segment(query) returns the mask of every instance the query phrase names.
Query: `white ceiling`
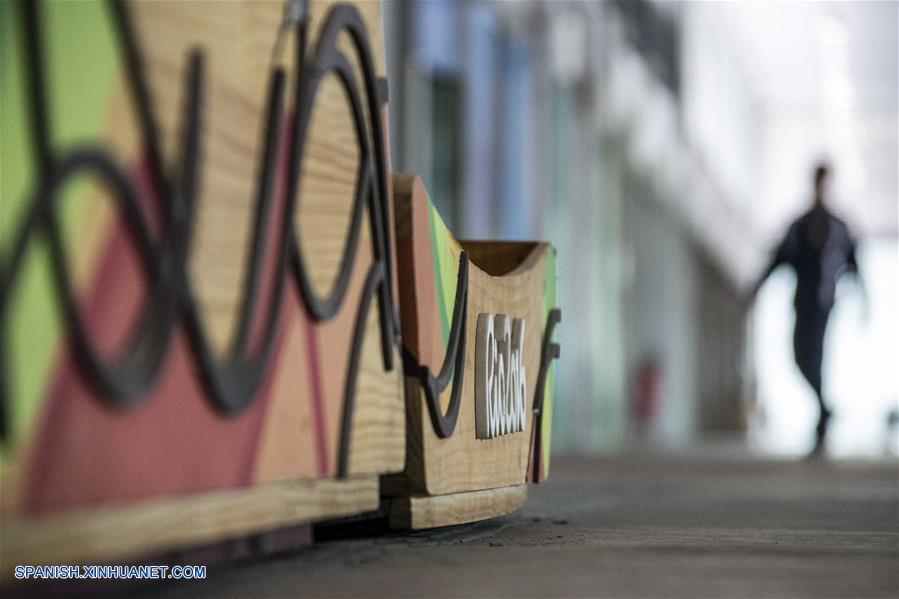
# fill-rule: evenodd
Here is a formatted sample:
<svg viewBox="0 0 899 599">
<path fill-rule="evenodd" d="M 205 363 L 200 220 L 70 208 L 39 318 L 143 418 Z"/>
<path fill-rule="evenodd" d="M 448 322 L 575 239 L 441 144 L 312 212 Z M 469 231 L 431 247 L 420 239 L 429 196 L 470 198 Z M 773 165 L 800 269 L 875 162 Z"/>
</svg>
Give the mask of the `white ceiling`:
<svg viewBox="0 0 899 599">
<path fill-rule="evenodd" d="M 722 3 L 723 24 L 733 37 L 747 70 L 763 125 L 761 193 L 753 212 L 760 229 L 768 236 L 775 236 L 808 199 L 811 164 L 823 156 L 834 164 L 836 178 L 833 205 L 866 234 L 899 232 L 899 214 L 897 208 L 899 161 L 897 106 L 898 92 L 897 2 L 737 2 Z"/>
</svg>

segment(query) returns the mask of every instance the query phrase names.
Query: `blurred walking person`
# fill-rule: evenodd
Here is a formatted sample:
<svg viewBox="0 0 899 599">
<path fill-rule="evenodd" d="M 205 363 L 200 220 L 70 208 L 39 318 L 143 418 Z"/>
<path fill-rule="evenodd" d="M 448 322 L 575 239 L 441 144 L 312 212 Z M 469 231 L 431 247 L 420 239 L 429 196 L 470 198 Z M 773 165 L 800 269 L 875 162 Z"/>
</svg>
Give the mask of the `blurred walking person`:
<svg viewBox="0 0 899 599">
<path fill-rule="evenodd" d="M 799 369 L 814 391 L 818 401 L 819 411 L 813 455 L 820 453 L 824 447 L 828 426 L 832 413 L 822 393 L 822 364 L 825 334 L 829 315 L 835 301 L 835 291 L 838 278 L 845 272 L 853 272 L 859 281 L 855 242 L 846 223 L 831 212 L 826 205 L 830 170 L 827 164 L 821 163 L 814 169 L 814 194 L 811 207 L 791 224 L 785 236 L 777 248 L 769 265 L 751 291 L 750 302 L 755 297 L 760 287 L 775 269 L 782 265 L 789 265 L 796 273 L 796 289 L 794 298 L 795 324 L 793 343 L 795 360 Z"/>
</svg>

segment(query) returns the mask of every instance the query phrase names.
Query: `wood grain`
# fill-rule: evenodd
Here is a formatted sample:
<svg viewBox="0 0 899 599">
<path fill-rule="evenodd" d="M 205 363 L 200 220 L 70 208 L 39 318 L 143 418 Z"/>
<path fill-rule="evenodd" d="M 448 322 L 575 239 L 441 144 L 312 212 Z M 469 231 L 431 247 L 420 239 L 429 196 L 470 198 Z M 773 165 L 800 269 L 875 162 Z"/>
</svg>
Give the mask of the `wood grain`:
<svg viewBox="0 0 899 599">
<path fill-rule="evenodd" d="M 190 411 L 203 417 L 158 427 L 160 405 L 156 397 L 128 412 L 111 412 L 89 391 L 81 392 L 70 416 L 85 414 L 106 433 L 85 446 L 82 419 L 54 414 L 49 398 L 43 401 L 36 429 L 52 420 L 65 423 L 61 454 L 80 457 L 79 468 L 69 468 L 30 436 L 3 465 L 3 524 L 39 511 L 25 496 L 27 480 L 36 468 L 51 465 L 40 478 L 49 488 L 86 489 L 81 504 L 53 504 L 62 513 L 76 505 L 94 505 L 100 497 L 117 509 L 134 509 L 165 493 L 204 494 L 233 486 L 273 483 L 335 475 L 347 361 L 363 280 L 373 261 L 366 212 L 348 293 L 340 312 L 330 321 L 318 326 L 305 320 L 301 301 L 292 287 L 282 319 L 283 354 L 272 360 L 271 401 L 257 430 L 226 436 L 228 446 L 238 447 L 249 466 L 237 459 L 232 470 L 250 471 L 245 476 L 205 477 L 208 472 L 230 461 L 220 456 L 211 463 L 202 453 L 214 445 L 205 433 L 224 430 L 248 419 L 253 410 L 229 419 L 216 414 L 196 384 L 193 364 L 182 356 L 168 360 L 191 366 L 178 375 L 189 382 L 188 391 L 165 399 L 189 404 Z M 165 166 L 176 172 L 182 160 L 180 142 L 186 73 L 191 51 L 200 50 L 205 62 L 202 149 L 197 219 L 188 273 L 205 325 L 218 352 L 227 351 L 234 332 L 242 289 L 258 175 L 272 50 L 283 14 L 283 1 L 161 1 L 128 3 L 157 122 Z M 358 162 L 355 135 L 343 89 L 330 76 L 317 96 L 308 140 L 296 224 L 313 284 L 320 293 L 328 292 L 343 250 Z M 365 333 L 356 388 L 348 470 L 351 476 L 401 471 L 405 454 L 405 414 L 399 351 L 394 352 L 394 371 L 384 372 L 379 343 L 380 334 L 374 303 L 365 318 Z M 112 229 L 121 224 L 108 196 L 91 188 L 85 196 L 92 223 L 74 245 L 73 268 L 78 291 L 96 291 L 95 277 L 108 249 Z M 126 73 L 123 69 L 112 93 L 108 131 L 99 139 L 128 173 L 140 170 L 141 150 L 133 100 L 125 85 Z M 93 486 L 98 456 L 142 456 L 125 470 L 148 482 L 142 489 L 122 491 L 120 478 L 109 476 L 109 489 Z M 377 75 L 385 75 L 379 2 L 361 2 L 356 5 L 367 26 Z M 143 475 L 151 458 L 144 449 L 180 443 L 191 451 L 156 478 Z M 317 406 L 312 398 L 310 352 L 312 336 L 316 349 L 329 360 L 318 363 L 325 383 Z M 309 50 L 314 49 L 320 27 L 334 2 L 312 0 Z M 293 94 L 292 37 L 284 51 L 289 74 L 288 96 Z M 124 452 L 119 440 L 130 425 L 141 430 Z M 338 41 L 362 81 L 347 35 Z M 319 441 L 327 458 L 321 468 Z M 316 421 L 323 419 L 321 440 Z M 156 385 L 155 393 L 171 387 Z M 63 469 L 65 481 L 56 480 Z"/>
<path fill-rule="evenodd" d="M 264 123 L 266 86 L 274 42 L 283 16 L 283 1 L 212 2 L 188 0 L 131 3 L 141 40 L 146 47 L 150 88 L 157 106 L 167 160 L 175 159 L 182 85 L 171 85 L 184 79 L 189 50 L 200 47 L 207 62 L 207 81 L 202 187 L 199 199 L 199 218 L 190 271 L 204 318 L 215 346 L 224 352 L 234 332 L 249 245 L 249 235 Z M 311 117 L 300 180 L 295 226 L 314 290 L 322 297 L 330 294 L 345 247 L 360 159 L 348 98 L 336 75 L 327 75 L 320 86 Z M 357 474 L 402 470 L 405 452 L 403 407 L 400 369 L 385 373 L 381 361 L 374 305 L 366 319 L 365 336 L 356 397 L 349 472 Z M 347 364 L 360 289 L 372 261 L 369 216 L 366 208 L 349 290 L 342 309 L 332 321 L 322 323 L 313 335 L 321 356 L 327 473 L 334 474 Z M 355 4 L 367 26 L 376 72 L 385 74 L 379 2 L 360 2 Z M 278 417 L 286 420 L 269 420 L 269 430 L 283 442 L 303 431 L 307 407 L 297 404 L 293 412 L 282 404 Z M 280 465 L 269 449 L 264 478 L 309 473 L 309 461 L 288 456 Z M 314 50 L 320 28 L 334 0 L 312 0 L 307 57 Z M 364 106 L 366 99 L 362 76 L 349 36 L 342 33 L 337 43 L 352 64 Z M 296 375 L 287 364 L 274 383 L 277 389 L 288 389 L 288 380 L 294 381 L 293 393 L 309 401 L 309 385 L 296 386 Z M 310 351 L 297 349 L 300 324 L 293 324 L 287 350 L 302 356 Z M 295 40 L 290 35 L 281 57 L 293 57 Z M 284 452 L 297 454 L 297 442 L 284 444 Z M 289 73 L 293 73 L 292 59 L 283 61 Z M 371 122 L 366 113 L 367 132 L 371 139 Z M 278 434 L 289 422 L 291 430 Z"/>
<path fill-rule="evenodd" d="M 190 0 L 129 3 L 142 48 L 150 92 L 154 100 L 165 162 L 172 165 L 180 159 L 180 123 L 189 55 L 195 49 L 201 50 L 206 64 L 203 157 L 198 208 L 199 215 L 190 267 L 192 279 L 214 346 L 224 353 L 234 332 L 249 244 L 249 233 L 262 152 L 267 87 L 272 52 L 283 17 L 283 2 L 266 0 L 228 1 Z M 296 219 L 300 242 L 311 257 L 307 263 L 313 284 L 320 294 L 326 294 L 336 274 L 348 224 L 359 157 L 347 99 L 335 76 L 328 76 L 320 89 L 312 117 L 301 179 L 301 188 Z M 357 6 L 369 30 L 371 47 L 378 73 L 383 75 L 383 46 L 379 2 L 359 2 Z M 320 27 L 334 0 L 312 1 L 308 51 L 313 51 Z M 339 44 L 359 71 L 344 34 Z M 293 36 L 289 36 L 283 56 L 293 56 Z M 364 226 L 362 245 L 369 234 Z"/>
<path fill-rule="evenodd" d="M 121 560 L 163 550 L 174 550 L 283 526 L 304 523 L 340 515 L 372 511 L 378 508 L 379 502 L 377 477 L 369 476 L 343 480 L 285 481 L 244 489 L 161 499 L 124 507 L 100 507 L 42 519 L 4 521 L 0 580 L 10 579 L 14 564 L 102 563 L 112 559 Z"/>
<path fill-rule="evenodd" d="M 512 486 L 486 490 L 465 492 L 434 496 L 420 495 L 398 497 L 391 500 L 389 523 L 392 528 L 403 529 L 418 529 L 454 525 L 487 519 L 510 513 L 523 507 L 527 500 L 527 485 L 521 484 Z"/>
<path fill-rule="evenodd" d="M 311 396 L 315 392 L 312 384 L 313 376 L 309 363 L 306 339 L 312 323 L 297 317 L 298 322 L 287 329 L 283 349 L 274 368 L 284 369 L 273 385 L 269 408 L 261 434 L 254 467 L 255 482 L 261 484 L 300 477 L 315 478 L 326 474 L 328 470 L 327 455 L 321 455 L 323 443 L 317 437 L 323 432 L 318 430 L 316 406 Z M 296 292 L 290 292 L 290 301 L 300 300 Z M 299 394 L 306 399 L 298 401 Z"/>
<path fill-rule="evenodd" d="M 411 493 L 439 495 L 523 484 L 526 480 L 534 420 L 532 410 L 528 410 L 525 430 L 491 439 L 476 439 L 474 379 L 477 313 L 507 314 L 511 318 L 522 318 L 528 323 L 522 345 L 528 391 L 527 406 L 531 406 L 539 368 L 544 321 L 543 308 L 545 264 L 550 247 L 543 243 L 511 244 L 479 242 L 473 246 L 469 270 L 468 321 L 466 326 L 467 346 L 462 403 L 456 428 L 452 437 L 440 439 L 433 430 L 426 410 L 424 393 L 416 379 L 407 378 L 407 445 L 406 488 Z M 434 263 L 431 252 L 431 227 L 422 226 L 430 201 L 419 179 L 399 176 L 394 179 L 397 220 L 397 243 L 401 251 L 413 253 L 400 259 L 401 304 L 405 323 L 415 319 L 417 326 L 412 332 L 404 326 L 404 344 L 423 363 L 435 370 L 442 362 L 445 349 L 435 324 L 439 319 L 434 298 Z M 504 272 L 503 276 L 493 276 L 481 269 L 474 258 L 484 256 L 493 272 Z M 447 388 L 440 398 L 445 406 L 452 388 Z M 391 481 L 388 488 L 402 490 L 404 485 Z M 510 250 L 515 259 L 497 257 Z M 411 270 L 403 265 L 415 265 Z"/>
</svg>

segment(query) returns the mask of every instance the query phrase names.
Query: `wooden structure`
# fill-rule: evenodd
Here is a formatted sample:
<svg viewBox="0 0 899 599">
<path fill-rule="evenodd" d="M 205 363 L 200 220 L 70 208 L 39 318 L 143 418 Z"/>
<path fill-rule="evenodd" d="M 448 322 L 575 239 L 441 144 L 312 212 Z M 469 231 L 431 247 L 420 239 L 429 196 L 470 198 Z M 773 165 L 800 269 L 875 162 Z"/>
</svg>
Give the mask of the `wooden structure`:
<svg viewBox="0 0 899 599">
<path fill-rule="evenodd" d="M 383 54 L 378 3 L 341 6 L 317 1 L 291 16 L 280 2 L 236 2 L 212 15 L 207 1 L 92 4 L 22 4 L 13 15 L 27 62 L 18 68 L 43 75 L 22 95 L 49 108 L 19 149 L 45 145 L 50 159 L 33 163 L 16 239 L 3 241 L 4 416 L 2 550 L 5 565 L 39 558 L 106 560 L 212 541 L 251 531 L 373 510 L 378 506 L 378 475 L 403 470 L 405 416 L 391 268 L 393 255 L 384 131 Z M 78 61 L 87 62 L 95 51 L 115 53 L 109 73 L 83 73 L 104 105 L 92 145 L 74 150 L 54 145 L 56 106 L 89 101 L 60 90 L 57 45 L 66 43 L 63 28 L 84 20 L 108 45 L 96 49 L 85 36 Z M 16 345 L 21 329 L 42 330 L 32 301 L 55 311 L 54 299 L 73 304 L 38 354 L 39 338 Z M 29 288 L 28 276 L 66 272 L 48 290 Z M 61 264 L 39 252 L 58 243 L 67 254 Z M 28 218 L 56 221 L 29 229 Z M 23 101 L 20 120 L 28 124 L 31 115 Z M 44 201 L 53 208 L 50 217 L 39 213 Z M 70 190 L 65 186 L 81 177 L 87 182 Z"/>
<path fill-rule="evenodd" d="M 391 496 L 391 523 L 414 528 L 476 520 L 517 509 L 526 499 L 525 482 L 544 479 L 548 466 L 553 347 L 554 253 L 544 244 L 458 243 L 449 235 L 417 179 L 391 175 L 386 130 L 387 93 L 379 3 L 242 1 L 216 12 L 203 0 L 115 1 L 107 3 L 4 3 L 2 238 L 0 242 L 0 490 L 0 580 L 7 580 L 15 563 L 109 562 L 378 509 L 381 494 Z M 475 440 L 473 402 L 475 327 L 478 312 L 505 313 L 528 319 L 521 351 L 531 393 L 523 432 Z M 462 381 L 449 417 L 445 382 Z M 454 305 L 464 307 L 457 333 L 450 339 Z"/>
<path fill-rule="evenodd" d="M 553 329 L 559 318 L 555 297 L 555 251 L 544 243 L 458 242 L 447 229 L 417 176 L 394 176 L 403 343 L 406 352 L 407 456 L 404 475 L 385 478 L 384 490 L 388 494 L 405 498 L 393 502 L 392 523 L 417 528 L 481 519 L 512 511 L 524 503 L 526 482 L 543 480 L 548 474 L 552 400 L 551 359 L 558 356 L 558 346 L 551 342 Z M 501 314 L 527 322 L 521 347 L 529 397 L 523 430 L 484 440 L 476 435 L 475 388 L 484 378 L 475 365 L 478 359 L 477 316 Z"/>
</svg>

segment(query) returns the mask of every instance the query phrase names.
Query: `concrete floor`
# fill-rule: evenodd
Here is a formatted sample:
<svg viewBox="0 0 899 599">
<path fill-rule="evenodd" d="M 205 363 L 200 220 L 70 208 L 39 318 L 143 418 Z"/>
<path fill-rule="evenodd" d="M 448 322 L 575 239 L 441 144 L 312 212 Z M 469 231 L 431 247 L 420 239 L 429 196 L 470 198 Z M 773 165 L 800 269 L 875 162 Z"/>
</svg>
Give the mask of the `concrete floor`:
<svg viewBox="0 0 899 599">
<path fill-rule="evenodd" d="M 378 534 L 325 541 L 289 555 L 211 569 L 207 580 L 135 589 L 138 596 L 183 597 L 312 596 L 316 597 L 399 596 L 456 597 L 460 596 L 755 597 L 899 597 L 899 466 L 896 462 L 788 462 L 697 454 L 693 457 L 620 456 L 597 459 L 555 459 L 549 482 L 532 488 L 528 506 L 516 514 L 480 524 L 401 535 Z"/>
</svg>

